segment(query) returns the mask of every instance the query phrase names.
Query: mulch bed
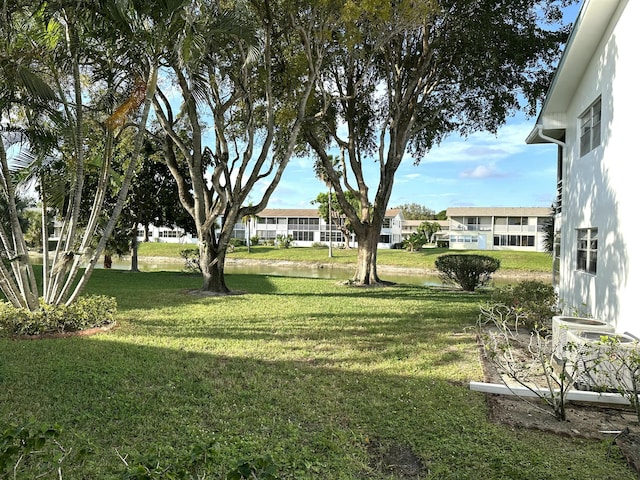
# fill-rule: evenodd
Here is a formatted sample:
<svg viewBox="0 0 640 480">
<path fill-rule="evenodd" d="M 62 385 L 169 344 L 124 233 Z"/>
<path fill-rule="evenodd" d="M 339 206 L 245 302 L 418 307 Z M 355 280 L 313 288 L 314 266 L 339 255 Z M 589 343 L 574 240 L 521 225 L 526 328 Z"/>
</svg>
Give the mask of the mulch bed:
<svg viewBox="0 0 640 480">
<path fill-rule="evenodd" d="M 541 411 L 545 406 L 543 402 L 534 398 L 525 400 L 514 396 L 486 393 L 490 421 L 516 428 L 531 429 L 568 437 L 610 441 L 612 445 L 617 445 L 630 466 L 640 474 L 640 428 L 635 411 L 630 407 L 618 406 L 581 402 L 569 402 L 566 406 L 566 421 L 557 421 L 553 415 Z M 479 355 L 484 375 L 484 382 L 502 384 L 502 377 L 493 364 L 485 356 L 482 347 L 479 342 Z"/>
<path fill-rule="evenodd" d="M 15 335 L 10 337 L 14 340 L 29 340 L 50 339 L 65 338 L 83 336 L 90 336 L 101 333 L 108 332 L 117 326 L 117 322 L 113 322 L 107 325 L 71 332 L 63 332 L 47 333 L 35 335 Z"/>
</svg>

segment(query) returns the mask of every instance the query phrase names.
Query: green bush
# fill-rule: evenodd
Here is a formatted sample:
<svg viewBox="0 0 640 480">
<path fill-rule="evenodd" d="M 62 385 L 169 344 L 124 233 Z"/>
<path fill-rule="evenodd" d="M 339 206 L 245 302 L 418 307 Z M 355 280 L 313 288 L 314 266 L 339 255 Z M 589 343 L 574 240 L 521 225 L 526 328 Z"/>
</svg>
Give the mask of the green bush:
<svg viewBox="0 0 640 480">
<path fill-rule="evenodd" d="M 500 261 L 492 257 L 481 255 L 448 254 L 439 256 L 435 261 L 435 266 L 440 273 L 440 277 L 443 283 L 458 285 L 465 291 L 474 291 L 478 287 L 486 285 L 491 280 L 491 274 L 500 268 Z"/>
<path fill-rule="evenodd" d="M 491 294 L 491 302 L 502 304 L 515 309 L 519 314 L 520 322 L 529 329 L 544 330 L 550 329 L 553 316 L 559 314 L 557 295 L 552 285 L 547 283 L 535 280 L 527 280 L 514 285 L 510 285 L 498 288 Z"/>
<path fill-rule="evenodd" d="M 200 265 L 200 252 L 198 248 L 189 248 L 180 251 L 180 256 L 184 259 L 185 263 L 185 271 L 192 273 L 202 273 Z"/>
<path fill-rule="evenodd" d="M 6 302 L 0 302 L 0 335 L 39 335 L 51 333 L 73 332 L 108 325 L 114 322 L 117 309 L 117 304 L 115 298 L 97 295 L 82 297 L 71 305 L 51 305 L 40 301 L 40 309 L 33 311 L 23 308 L 17 308 Z"/>
</svg>

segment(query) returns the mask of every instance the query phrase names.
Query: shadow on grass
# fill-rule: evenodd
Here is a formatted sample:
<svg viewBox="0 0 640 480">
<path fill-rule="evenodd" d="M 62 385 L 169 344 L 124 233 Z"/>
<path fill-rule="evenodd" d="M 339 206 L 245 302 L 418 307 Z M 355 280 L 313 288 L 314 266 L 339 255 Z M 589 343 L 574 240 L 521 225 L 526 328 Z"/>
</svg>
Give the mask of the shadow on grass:
<svg viewBox="0 0 640 480">
<path fill-rule="evenodd" d="M 82 464 L 66 466 L 64 478 L 108 478 L 122 465 L 118 453 L 133 462 L 146 458 L 168 466 L 186 458 L 194 445 L 216 445 L 209 453 L 210 478 L 221 478 L 240 459 L 251 459 L 270 454 L 278 466 L 280 478 L 362 478 L 382 479 L 423 478 L 429 475 L 439 478 L 564 478 L 555 467 L 571 468 L 572 478 L 593 478 L 603 467 L 616 478 L 632 478 L 622 461 L 604 458 L 605 452 L 596 445 L 537 433 L 528 434 L 495 427 L 487 422 L 484 397 L 437 375 L 396 375 L 358 365 L 321 366 L 303 359 L 256 359 L 251 350 L 236 356 L 195 351 L 178 342 L 165 347 L 140 344 L 141 338 L 107 335 L 95 337 L 25 342 L 0 340 L 0 413 L 5 422 L 17 423 L 31 419 L 41 425 L 59 423 L 65 431 L 59 442 L 67 448 L 90 446 L 92 451 Z M 396 451 L 398 456 L 416 459 L 411 475 L 389 469 L 391 461 L 380 453 Z"/>
</svg>

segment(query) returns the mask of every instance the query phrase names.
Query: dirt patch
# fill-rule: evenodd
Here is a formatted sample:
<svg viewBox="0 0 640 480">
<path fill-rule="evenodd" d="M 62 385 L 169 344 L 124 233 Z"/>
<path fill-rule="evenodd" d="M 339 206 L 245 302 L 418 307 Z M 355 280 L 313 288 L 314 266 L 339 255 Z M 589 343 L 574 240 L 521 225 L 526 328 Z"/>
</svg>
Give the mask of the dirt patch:
<svg viewBox="0 0 640 480">
<path fill-rule="evenodd" d="M 110 324 L 82 330 L 70 332 L 65 332 L 47 333 L 36 335 L 17 335 L 10 337 L 15 340 L 30 340 L 49 339 L 64 338 L 82 336 L 90 336 L 101 333 L 107 332 L 115 328 L 117 324 L 115 321 Z"/>
<path fill-rule="evenodd" d="M 508 425 L 514 428 L 523 428 L 548 432 L 561 436 L 609 441 L 618 446 L 630 465 L 636 472 L 640 473 L 640 430 L 635 411 L 630 407 L 577 402 L 569 402 L 566 407 L 566 421 L 558 421 L 540 399 L 524 399 L 513 396 L 486 393 L 489 410 L 489 417 L 492 422 Z M 480 357 L 484 373 L 484 382 L 502 384 L 502 377 L 491 362 L 486 357 L 480 344 Z M 546 409 L 549 413 L 541 410 Z"/>
<path fill-rule="evenodd" d="M 372 469 L 385 475 L 390 475 L 397 479 L 404 480 L 410 480 L 424 478 L 429 474 L 429 471 L 420 458 L 407 446 L 395 444 L 385 444 L 376 440 L 370 440 L 367 444 L 367 448 L 370 460 L 369 465 Z"/>
</svg>

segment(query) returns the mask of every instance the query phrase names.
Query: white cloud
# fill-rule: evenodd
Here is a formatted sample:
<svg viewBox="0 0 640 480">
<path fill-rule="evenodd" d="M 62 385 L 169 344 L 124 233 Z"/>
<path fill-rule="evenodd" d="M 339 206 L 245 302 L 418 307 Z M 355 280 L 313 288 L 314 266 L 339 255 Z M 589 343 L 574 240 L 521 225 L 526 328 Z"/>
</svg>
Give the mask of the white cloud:
<svg viewBox="0 0 640 480">
<path fill-rule="evenodd" d="M 466 138 L 458 137 L 451 137 L 447 139 L 439 146 L 433 148 L 426 157 L 424 161 L 429 163 L 446 162 L 457 162 L 487 160 L 500 160 L 525 151 L 529 146 L 525 143 L 525 139 L 532 129 L 532 123 L 519 123 L 512 125 L 508 125 L 499 130 L 497 136 L 487 132 L 477 132 Z"/>
<path fill-rule="evenodd" d="M 458 175 L 462 178 L 484 179 L 489 178 L 503 178 L 508 176 L 508 175 L 500 171 L 493 165 L 479 165 L 473 168 L 465 170 Z"/>
</svg>

